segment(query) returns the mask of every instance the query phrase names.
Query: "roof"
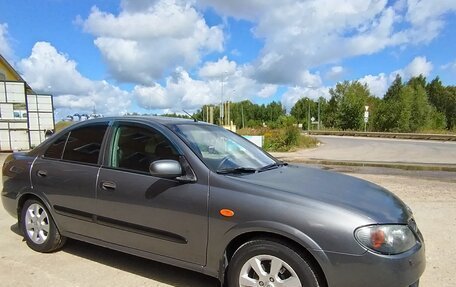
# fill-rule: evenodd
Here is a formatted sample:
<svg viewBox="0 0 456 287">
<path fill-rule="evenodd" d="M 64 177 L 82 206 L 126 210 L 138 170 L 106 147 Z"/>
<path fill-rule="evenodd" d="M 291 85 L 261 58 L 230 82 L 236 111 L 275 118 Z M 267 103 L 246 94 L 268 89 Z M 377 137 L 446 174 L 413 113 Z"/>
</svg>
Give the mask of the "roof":
<svg viewBox="0 0 456 287">
<path fill-rule="evenodd" d="M 111 121 L 121 121 L 121 120 L 141 122 L 145 123 L 149 122 L 153 122 L 158 123 L 163 125 L 184 124 L 205 124 L 210 125 L 209 123 L 203 122 L 196 122 L 192 119 L 175 118 L 171 117 L 153 116 L 113 116 L 111 117 L 106 117 L 94 119 L 86 120 L 87 121 L 76 122 L 75 125 L 84 125 L 84 123 L 91 123 Z"/>
<path fill-rule="evenodd" d="M 33 90 L 21 76 L 9 63 L 0 53 L 0 63 L 2 63 L 8 70 L 11 74 L 13 74 L 16 79 L 16 81 L 24 82 L 26 86 L 26 89 L 33 94 L 34 94 L 34 92 Z"/>
</svg>

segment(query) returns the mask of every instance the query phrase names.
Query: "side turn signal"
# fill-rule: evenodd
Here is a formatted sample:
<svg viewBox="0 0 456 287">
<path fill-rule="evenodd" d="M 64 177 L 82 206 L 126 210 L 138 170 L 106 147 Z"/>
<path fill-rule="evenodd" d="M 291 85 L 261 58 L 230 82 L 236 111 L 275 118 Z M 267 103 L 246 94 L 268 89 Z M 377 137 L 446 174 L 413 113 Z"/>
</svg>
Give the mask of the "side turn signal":
<svg viewBox="0 0 456 287">
<path fill-rule="evenodd" d="M 229 209 L 221 209 L 220 212 L 221 215 L 225 217 L 233 217 L 234 215 L 234 211 Z"/>
</svg>

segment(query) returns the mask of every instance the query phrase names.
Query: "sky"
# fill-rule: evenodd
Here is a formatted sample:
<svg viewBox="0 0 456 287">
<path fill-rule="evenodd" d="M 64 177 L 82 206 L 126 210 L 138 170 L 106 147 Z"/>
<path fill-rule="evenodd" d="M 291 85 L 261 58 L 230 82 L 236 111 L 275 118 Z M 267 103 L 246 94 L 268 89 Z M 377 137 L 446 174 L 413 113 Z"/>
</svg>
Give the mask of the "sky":
<svg viewBox="0 0 456 287">
<path fill-rule="evenodd" d="M 357 80 L 368 85 L 372 94 L 381 98 L 398 73 L 404 80 L 422 74 L 430 80 L 438 76 L 445 85 L 456 85 L 456 0 L 300 0 L 113 0 L 40 0 L 1 0 L 0 5 L 0 52 L 36 92 L 53 94 L 57 120 L 69 114 L 97 112 L 106 115 L 116 115 L 128 112 L 151 113 L 193 112 L 205 104 L 216 104 L 223 100 L 241 101 L 246 99 L 261 104 L 279 100 L 288 110 L 302 97 L 317 98 L 321 96 L 329 98 L 329 89 L 344 80 Z"/>
</svg>

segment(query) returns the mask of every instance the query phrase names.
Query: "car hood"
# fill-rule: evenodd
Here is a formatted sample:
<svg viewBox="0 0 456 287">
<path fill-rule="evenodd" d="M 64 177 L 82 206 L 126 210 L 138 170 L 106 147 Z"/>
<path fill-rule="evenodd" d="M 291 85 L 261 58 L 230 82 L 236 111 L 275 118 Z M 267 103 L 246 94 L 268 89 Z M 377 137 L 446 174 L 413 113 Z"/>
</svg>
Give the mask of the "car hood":
<svg viewBox="0 0 456 287">
<path fill-rule="evenodd" d="M 326 204 L 337 206 L 346 209 L 363 216 L 367 217 L 374 222 L 379 223 L 406 223 L 411 216 L 411 212 L 403 202 L 396 196 L 387 190 L 370 182 L 349 176 L 319 169 L 293 165 L 289 165 L 262 172 L 235 177 L 238 180 L 256 186 L 260 186 L 265 189 L 273 189 L 275 193 L 279 192 L 284 193 L 289 193 L 292 197 L 296 196 Z"/>
</svg>

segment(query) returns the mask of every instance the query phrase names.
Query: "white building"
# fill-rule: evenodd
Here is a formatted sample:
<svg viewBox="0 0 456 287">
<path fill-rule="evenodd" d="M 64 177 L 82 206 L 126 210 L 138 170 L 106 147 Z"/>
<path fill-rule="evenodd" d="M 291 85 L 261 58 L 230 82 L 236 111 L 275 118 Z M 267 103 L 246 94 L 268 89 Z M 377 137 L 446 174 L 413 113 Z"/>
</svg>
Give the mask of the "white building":
<svg viewBox="0 0 456 287">
<path fill-rule="evenodd" d="M 31 88 L 5 59 L 0 54 L 0 151 L 27 150 L 41 143 L 46 137 L 46 133 L 49 129 L 53 131 L 55 127 L 52 95 L 37 94 Z"/>
</svg>

